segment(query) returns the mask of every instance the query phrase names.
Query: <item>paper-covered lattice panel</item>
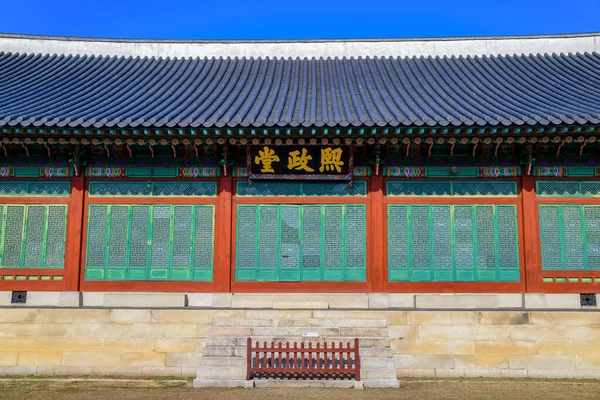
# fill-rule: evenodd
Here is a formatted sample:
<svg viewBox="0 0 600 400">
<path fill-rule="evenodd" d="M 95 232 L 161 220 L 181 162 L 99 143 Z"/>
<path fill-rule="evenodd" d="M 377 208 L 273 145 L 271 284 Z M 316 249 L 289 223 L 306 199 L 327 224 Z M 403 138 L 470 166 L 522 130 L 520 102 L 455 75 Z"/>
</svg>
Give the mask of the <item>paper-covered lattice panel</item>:
<svg viewBox="0 0 600 400">
<path fill-rule="evenodd" d="M 173 228 L 172 251 L 172 268 L 185 269 L 189 268 L 192 262 L 191 260 L 192 250 L 192 223 L 195 222 L 192 217 L 193 215 L 193 205 L 177 205 L 173 207 L 174 211 L 173 216 Z"/>
<path fill-rule="evenodd" d="M 276 269 L 281 256 L 278 254 L 280 238 L 279 229 L 279 206 L 273 205 L 261 206 L 259 213 L 259 243 L 258 247 L 259 253 L 259 269 Z"/>
<path fill-rule="evenodd" d="M 67 212 L 67 205 L 51 205 L 47 207 L 47 216 L 46 227 L 47 231 L 45 245 L 46 252 L 45 267 L 50 268 L 63 268 L 65 256 L 66 234 Z"/>
<path fill-rule="evenodd" d="M 388 268 L 393 270 L 400 269 L 407 269 L 409 265 L 410 252 L 409 243 L 408 214 L 409 206 L 405 205 L 397 205 L 396 204 L 388 206 Z"/>
<path fill-rule="evenodd" d="M 323 237 L 324 245 L 324 266 L 325 270 L 339 268 L 341 269 L 343 265 L 344 235 L 344 225 L 343 206 L 339 205 L 328 205 L 324 207 L 324 233 Z"/>
<path fill-rule="evenodd" d="M 346 268 L 358 269 L 364 267 L 366 263 L 366 236 L 364 233 L 366 230 L 366 220 L 365 205 L 348 205 L 344 207 L 346 208 L 345 223 L 346 241 L 345 246 Z"/>
<path fill-rule="evenodd" d="M 319 269 L 321 266 L 321 238 L 322 226 L 321 221 L 322 217 L 321 210 L 321 206 L 317 205 L 307 205 L 302 207 L 302 262 L 301 267 L 304 269 Z"/>
<path fill-rule="evenodd" d="M 43 258 L 44 254 L 44 237 L 46 233 L 45 221 L 46 219 L 46 207 L 41 205 L 31 205 L 27 207 L 26 229 L 25 234 L 26 238 L 24 244 L 25 253 L 23 263 L 23 267 L 34 268 L 38 268 L 43 266 L 44 262 Z"/>
<path fill-rule="evenodd" d="M 563 180 L 559 181 L 554 180 L 550 181 L 536 181 L 536 196 L 541 197 L 600 197 L 600 181 L 565 181 Z"/>
<path fill-rule="evenodd" d="M 217 193 L 217 182 L 167 182 L 163 181 L 157 182 L 135 181 L 91 181 L 89 185 L 88 193 L 90 197 L 214 197 Z"/>
<path fill-rule="evenodd" d="M 133 269 L 140 269 L 144 270 L 144 274 L 149 261 L 149 248 L 148 244 L 150 239 L 150 235 L 151 206 L 147 205 L 135 205 L 131 207 L 131 234 L 129 248 L 130 252 L 129 259 L 129 267 Z"/>
<path fill-rule="evenodd" d="M 9 181 L 0 181 L 0 197 L 25 196 L 50 197 L 70 197 L 70 182 L 66 181 L 19 181 L 11 180 Z"/>
<path fill-rule="evenodd" d="M 301 250 L 300 239 L 300 205 L 281 206 L 281 268 L 286 269 L 295 269 L 299 268 L 300 250 Z"/>
<path fill-rule="evenodd" d="M 477 205 L 475 210 L 476 214 L 476 231 L 477 253 L 476 261 L 478 268 L 496 268 L 496 257 L 495 250 L 497 243 L 495 239 L 495 229 L 494 206 L 490 205 Z"/>
<path fill-rule="evenodd" d="M 367 181 L 355 181 L 351 183 L 345 182 L 301 182 L 297 181 L 293 182 L 283 181 L 253 181 L 251 184 L 246 181 L 238 181 L 236 185 L 236 196 L 255 196 L 260 197 L 285 196 L 367 196 Z"/>
<path fill-rule="evenodd" d="M 566 269 L 585 269 L 583 249 L 584 246 L 583 229 L 584 222 L 582 220 L 582 207 L 578 205 L 563 205 L 562 208 L 563 241 L 565 250 L 564 255 Z"/>
<path fill-rule="evenodd" d="M 213 235 L 214 229 L 214 206 L 210 205 L 197 205 L 195 208 L 195 217 L 193 243 L 193 249 L 194 261 L 193 268 L 197 270 L 204 270 L 212 272 L 214 256 L 214 239 Z"/>
<path fill-rule="evenodd" d="M 454 196 L 461 197 L 504 196 L 513 197 L 518 195 L 517 183 L 512 181 L 468 181 L 414 180 L 409 181 L 401 180 L 388 180 L 386 186 L 386 196 Z"/>
<path fill-rule="evenodd" d="M 518 232 L 516 210 L 516 206 L 512 205 L 496 205 L 496 211 L 498 231 L 498 242 L 497 246 L 498 250 L 498 260 L 500 268 L 513 269 L 519 268 L 518 252 L 515 250 L 518 243 Z"/>
<path fill-rule="evenodd" d="M 236 220 L 236 271 L 243 270 L 254 270 L 250 273 L 255 274 L 257 259 L 257 238 L 258 240 L 257 223 L 258 216 L 257 214 L 259 206 L 253 205 L 241 205 L 237 207 Z"/>
<path fill-rule="evenodd" d="M 451 195 L 452 191 L 451 183 L 446 181 L 427 181 L 429 180 L 417 181 L 389 180 L 387 184 L 386 196 L 447 196 Z"/>
<path fill-rule="evenodd" d="M 432 206 L 432 210 L 431 215 L 432 219 L 433 247 L 433 255 L 432 260 L 435 268 L 452 268 L 452 247 L 453 249 L 451 226 L 452 222 L 451 215 L 451 207 L 446 205 Z"/>
<path fill-rule="evenodd" d="M 559 216 L 560 210 L 560 206 L 540 205 L 539 207 L 540 237 L 542 264 L 543 269 L 560 269 L 562 268 L 561 229 Z"/>
<path fill-rule="evenodd" d="M 475 264 L 474 255 L 474 222 L 476 218 L 474 215 L 474 208 L 469 205 L 456 205 L 454 208 L 454 225 L 455 247 L 455 264 L 457 269 L 461 269 L 470 270 L 474 268 Z"/>
</svg>

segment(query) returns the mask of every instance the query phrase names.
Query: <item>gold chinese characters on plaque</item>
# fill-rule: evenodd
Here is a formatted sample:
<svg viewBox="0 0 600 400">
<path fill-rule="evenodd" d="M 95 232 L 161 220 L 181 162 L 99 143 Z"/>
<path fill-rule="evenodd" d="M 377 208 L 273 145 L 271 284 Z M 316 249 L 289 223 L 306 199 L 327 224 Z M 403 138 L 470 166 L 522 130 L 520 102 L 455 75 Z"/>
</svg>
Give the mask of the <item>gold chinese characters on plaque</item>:
<svg viewBox="0 0 600 400">
<path fill-rule="evenodd" d="M 353 156 L 351 147 L 343 145 L 248 145 L 247 152 L 248 175 L 249 179 L 305 179 L 334 180 L 352 180 Z"/>
</svg>

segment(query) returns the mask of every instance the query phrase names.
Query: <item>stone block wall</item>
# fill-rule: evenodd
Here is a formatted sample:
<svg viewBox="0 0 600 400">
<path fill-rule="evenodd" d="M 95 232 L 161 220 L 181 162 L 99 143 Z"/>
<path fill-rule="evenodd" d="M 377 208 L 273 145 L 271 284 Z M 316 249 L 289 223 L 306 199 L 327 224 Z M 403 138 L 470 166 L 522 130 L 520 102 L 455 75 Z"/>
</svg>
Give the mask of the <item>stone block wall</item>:
<svg viewBox="0 0 600 400">
<path fill-rule="evenodd" d="M 374 339 L 385 338 L 390 341 L 398 377 L 473 377 L 600 378 L 600 311 L 479 311 L 475 310 L 455 311 L 384 310 L 282 309 L 179 309 L 175 310 L 58 308 L 54 309 L 20 308 L 0 309 L 0 375 L 94 375 L 194 377 L 202 363 L 203 351 L 208 337 L 253 337 L 301 340 L 304 332 L 320 332 L 321 338 L 359 336 Z"/>
<path fill-rule="evenodd" d="M 198 364 L 213 315 L 211 311 L 170 310 L 105 309 L 0 309 L 0 375 L 66 375 L 195 376 Z M 220 313 L 230 315 L 236 311 Z"/>
<path fill-rule="evenodd" d="M 398 376 L 425 377 L 461 377 L 600 378 L 600 312 L 502 311 L 413 311 L 406 313 L 406 324 L 390 325 L 390 334 Z"/>
</svg>

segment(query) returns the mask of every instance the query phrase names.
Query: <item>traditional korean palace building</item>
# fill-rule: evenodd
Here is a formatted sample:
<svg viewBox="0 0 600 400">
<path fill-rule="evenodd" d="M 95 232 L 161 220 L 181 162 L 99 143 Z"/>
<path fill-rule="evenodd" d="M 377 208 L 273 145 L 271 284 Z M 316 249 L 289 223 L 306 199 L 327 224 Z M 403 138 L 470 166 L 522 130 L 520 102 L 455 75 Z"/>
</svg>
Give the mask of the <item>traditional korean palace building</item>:
<svg viewBox="0 0 600 400">
<path fill-rule="evenodd" d="M 0 37 L 0 291 L 7 294 L 4 304 L 100 306 L 134 306 L 288 307 L 275 301 L 262 304 L 268 293 L 288 294 L 307 308 L 337 308 L 372 307 L 495 308 L 562 307 L 564 298 L 572 308 L 594 305 L 600 277 L 600 35 L 404 40 L 237 42 L 106 40 L 4 35 Z M 162 293 L 167 297 L 157 302 L 134 294 Z M 172 305 L 167 294 L 187 299 Z"/>
<path fill-rule="evenodd" d="M 595 36 L 442 41 L 224 42 L 120 42 L 7 36 L 0 38 L 0 199 L 2 210 L 0 246 L 0 286 L 6 290 L 242 292 L 594 292 L 600 280 L 600 145 L 596 136 L 600 130 L 600 59 Z"/>
</svg>

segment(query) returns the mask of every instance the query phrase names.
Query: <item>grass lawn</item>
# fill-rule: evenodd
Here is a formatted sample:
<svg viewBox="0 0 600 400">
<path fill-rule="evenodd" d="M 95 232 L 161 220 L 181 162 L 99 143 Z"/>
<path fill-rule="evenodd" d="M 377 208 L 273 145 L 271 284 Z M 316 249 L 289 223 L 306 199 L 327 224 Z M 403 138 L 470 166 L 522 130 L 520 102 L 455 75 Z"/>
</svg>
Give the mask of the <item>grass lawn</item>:
<svg viewBox="0 0 600 400">
<path fill-rule="evenodd" d="M 283 389 L 192 389 L 190 380 L 97 380 L 93 381 L 72 379 L 65 380 L 35 379 L 0 379 L 0 399 L 49 400 L 113 400 L 144 400 L 165 399 L 186 400 L 211 399 L 226 400 L 275 399 L 280 400 L 357 399 L 376 399 L 427 400 L 431 399 L 490 400 L 552 400 L 557 399 L 600 400 L 600 381 L 549 380 L 482 380 L 476 379 L 454 380 L 401 380 L 401 389 L 367 389 L 363 390 L 345 389 L 317 389 L 311 388 L 299 389 L 295 388 Z"/>
</svg>

